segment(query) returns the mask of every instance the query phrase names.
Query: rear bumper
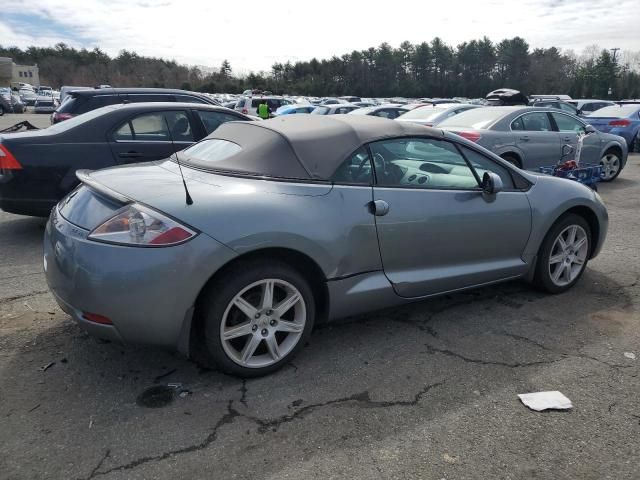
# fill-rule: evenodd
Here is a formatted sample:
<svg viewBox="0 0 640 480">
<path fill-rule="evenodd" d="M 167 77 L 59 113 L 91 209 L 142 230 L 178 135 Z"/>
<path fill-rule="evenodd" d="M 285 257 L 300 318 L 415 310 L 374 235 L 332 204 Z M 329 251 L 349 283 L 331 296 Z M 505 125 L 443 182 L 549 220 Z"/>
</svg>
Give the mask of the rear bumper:
<svg viewBox="0 0 640 480">
<path fill-rule="evenodd" d="M 47 223 L 44 240 L 44 262 L 46 279 L 50 289 L 63 310 L 68 313 L 86 330 L 97 337 L 129 343 L 147 344 L 176 349 L 184 342 L 183 335 L 189 335 L 191 312 L 200 292 L 213 273 L 235 256 L 234 252 L 204 234 L 200 234 L 186 243 L 166 248 L 145 248 L 110 245 L 87 240 L 87 231 L 72 224 L 59 215 L 55 207 Z M 83 313 L 97 314 L 111 319 L 112 325 L 93 323 L 83 317 Z"/>
<path fill-rule="evenodd" d="M 39 172 L 35 174 L 29 167 L 21 170 L 10 170 L 0 175 L 0 209 L 9 213 L 24 215 L 48 217 L 52 209 L 64 195 L 58 185 L 59 181 L 53 176 Z"/>
</svg>

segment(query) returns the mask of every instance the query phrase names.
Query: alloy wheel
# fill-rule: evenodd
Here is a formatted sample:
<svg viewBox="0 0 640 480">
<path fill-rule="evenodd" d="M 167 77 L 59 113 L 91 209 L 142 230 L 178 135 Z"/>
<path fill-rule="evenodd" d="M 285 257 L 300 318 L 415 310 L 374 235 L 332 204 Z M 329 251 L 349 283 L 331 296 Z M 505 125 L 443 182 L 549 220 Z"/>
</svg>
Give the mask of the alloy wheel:
<svg viewBox="0 0 640 480">
<path fill-rule="evenodd" d="M 580 274 L 587 260 L 589 244 L 586 231 L 580 225 L 568 225 L 558 236 L 554 242 L 551 251 L 548 263 L 549 274 L 552 282 L 557 286 L 562 287 L 572 283 Z"/>
<path fill-rule="evenodd" d="M 284 280 L 269 278 L 252 283 L 235 295 L 226 307 L 220 326 L 221 343 L 225 352 L 234 363 L 249 368 L 261 368 L 270 366 L 285 358 L 299 342 L 305 328 L 307 316 L 307 309 L 303 296 L 297 288 Z"/>
<path fill-rule="evenodd" d="M 602 167 L 602 179 L 606 181 L 615 178 L 620 168 L 620 160 L 617 155 L 611 153 L 607 153 L 601 158 L 600 164 Z"/>
</svg>

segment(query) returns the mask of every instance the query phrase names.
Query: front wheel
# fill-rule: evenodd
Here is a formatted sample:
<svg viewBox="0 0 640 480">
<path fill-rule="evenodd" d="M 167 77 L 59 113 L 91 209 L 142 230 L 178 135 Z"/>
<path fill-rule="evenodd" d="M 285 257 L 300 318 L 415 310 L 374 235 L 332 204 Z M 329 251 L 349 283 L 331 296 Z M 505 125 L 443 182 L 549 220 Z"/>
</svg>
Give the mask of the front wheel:
<svg viewBox="0 0 640 480">
<path fill-rule="evenodd" d="M 244 377 L 254 377 L 271 373 L 290 361 L 304 344 L 312 329 L 315 317 L 315 304 L 312 290 L 304 277 L 286 264 L 260 261 L 242 265 L 229 271 L 207 291 L 202 307 L 204 318 L 204 351 L 210 362 L 224 372 Z"/>
<path fill-rule="evenodd" d="M 591 249 L 591 232 L 588 224 L 581 216 L 570 214 L 563 217 L 552 226 L 545 238 L 539 252 L 534 279 L 534 283 L 537 287 L 550 293 L 561 293 L 572 287 L 580 278 L 586 267 Z"/>
<path fill-rule="evenodd" d="M 600 164 L 602 167 L 602 181 L 608 182 L 614 180 L 619 174 L 621 170 L 622 166 L 622 162 L 620 154 L 614 151 L 610 150 L 605 153 L 601 160 Z"/>
</svg>

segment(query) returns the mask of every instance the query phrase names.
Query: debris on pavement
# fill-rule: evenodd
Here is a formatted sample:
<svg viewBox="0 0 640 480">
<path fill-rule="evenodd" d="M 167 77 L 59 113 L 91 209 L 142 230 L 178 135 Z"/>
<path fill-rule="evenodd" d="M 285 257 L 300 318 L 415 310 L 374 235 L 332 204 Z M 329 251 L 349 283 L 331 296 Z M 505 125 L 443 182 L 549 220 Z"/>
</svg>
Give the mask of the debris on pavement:
<svg viewBox="0 0 640 480">
<path fill-rule="evenodd" d="M 636 355 L 632 352 L 624 352 L 623 356 L 629 359 L 634 360 L 636 359 Z"/>
<path fill-rule="evenodd" d="M 522 394 L 518 394 L 518 396 L 524 405 L 535 411 L 541 411 L 549 409 L 560 410 L 565 410 L 573 408 L 571 401 L 559 391 L 547 391 L 543 392 L 539 392 Z"/>
<path fill-rule="evenodd" d="M 39 368 L 39 370 L 44 372 L 50 368 L 55 365 L 55 362 L 51 362 Z"/>
</svg>

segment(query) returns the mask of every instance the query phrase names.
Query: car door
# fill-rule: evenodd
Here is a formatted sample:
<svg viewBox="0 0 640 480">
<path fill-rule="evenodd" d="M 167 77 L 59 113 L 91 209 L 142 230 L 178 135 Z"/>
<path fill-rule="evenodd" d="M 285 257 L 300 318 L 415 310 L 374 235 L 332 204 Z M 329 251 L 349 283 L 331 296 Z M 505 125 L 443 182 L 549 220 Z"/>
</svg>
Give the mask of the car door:
<svg viewBox="0 0 640 480">
<path fill-rule="evenodd" d="M 512 177 L 507 168 L 471 149 L 461 150 L 449 140 L 416 137 L 384 140 L 369 144 L 377 180 L 373 189 L 373 206 L 383 269 L 397 294 L 403 297 L 420 297 L 500 280 L 524 274 L 528 267 L 521 258 L 531 230 L 531 211 L 525 192 L 515 189 Z M 479 189 L 479 176 L 486 171 L 493 171 L 503 179 L 505 190 L 489 197 Z M 475 176 L 468 159 L 475 161 Z"/>
<path fill-rule="evenodd" d="M 194 143 L 194 129 L 188 112 L 180 110 L 173 111 L 169 110 L 140 113 L 131 117 L 114 128 L 110 140 L 110 146 L 116 162 L 123 164 L 157 160 L 169 157 L 173 153 L 181 150 Z"/>
<path fill-rule="evenodd" d="M 600 138 L 598 133 L 594 133 L 586 135 L 586 125 L 574 117 L 566 114 L 553 112 L 551 115 L 559 133 L 560 140 L 562 145 L 571 145 L 574 151 L 574 153 L 563 158 L 563 160 L 574 160 L 579 154 L 579 160 L 584 163 L 598 163 L 600 159 Z M 578 142 L 579 136 L 582 136 L 582 146 L 578 153 Z"/>
<path fill-rule="evenodd" d="M 512 133 L 515 144 L 523 154 L 522 165 L 523 169 L 536 169 L 541 166 L 546 166 L 554 164 L 558 162 L 561 156 L 561 148 L 560 139 L 552 124 L 547 112 L 541 111 L 524 113 L 512 121 L 511 126 Z"/>
</svg>

